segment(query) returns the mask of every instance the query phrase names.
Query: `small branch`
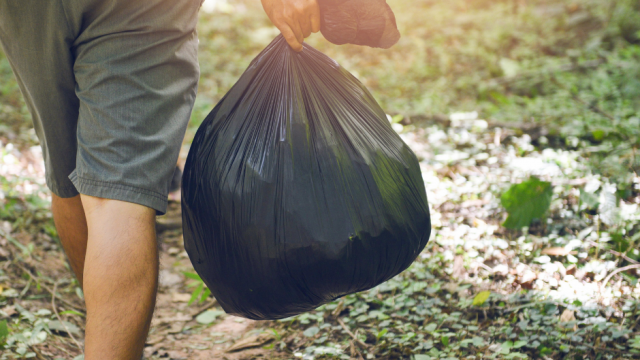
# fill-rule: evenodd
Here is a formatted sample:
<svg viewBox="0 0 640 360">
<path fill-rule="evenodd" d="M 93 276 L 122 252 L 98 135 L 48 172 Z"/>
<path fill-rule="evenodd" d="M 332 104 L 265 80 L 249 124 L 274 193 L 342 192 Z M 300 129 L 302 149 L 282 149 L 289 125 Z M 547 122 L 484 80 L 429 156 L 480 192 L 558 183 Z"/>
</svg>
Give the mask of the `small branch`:
<svg viewBox="0 0 640 360">
<path fill-rule="evenodd" d="M 39 350 L 38 350 L 32 345 L 28 345 L 31 350 L 36 354 L 36 357 L 40 360 L 46 360 L 46 358 L 41 354 Z"/>
<path fill-rule="evenodd" d="M 83 312 L 85 310 L 80 309 L 74 304 L 63 298 L 59 299 L 66 305 L 79 312 Z M 18 262 L 15 263 L 15 265 L 28 274 L 31 278 L 36 279 L 36 277 L 27 269 Z M 41 284 L 43 288 L 44 288 L 54 297 L 55 297 L 54 290 L 44 284 Z M 54 284 L 57 286 L 57 283 Z"/>
<path fill-rule="evenodd" d="M 622 258 L 628 262 L 634 264 L 640 264 L 640 262 L 637 261 L 631 258 L 630 258 L 624 254 L 610 249 L 607 249 L 607 251 L 614 255 Z M 589 240 L 588 242 L 593 246 L 597 247 L 601 246 L 599 244 L 593 241 Z"/>
<path fill-rule="evenodd" d="M 346 326 L 343 321 L 339 318 L 338 317 L 337 321 L 340 325 L 351 338 L 357 343 L 361 346 L 366 349 L 369 348 L 369 345 L 368 345 L 356 337 Z"/>
<path fill-rule="evenodd" d="M 640 268 L 640 264 L 633 264 L 635 265 L 631 265 L 620 268 L 614 271 L 605 278 L 601 286 L 602 289 L 604 289 L 611 278 L 613 276 L 618 273 L 633 269 L 637 269 Z"/>
<path fill-rule="evenodd" d="M 57 282 L 55 282 L 53 292 L 51 305 L 56 316 L 58 320 L 65 329 L 65 330 L 69 335 L 79 349 L 82 351 L 83 348 L 74 336 L 60 316 L 57 310 L 57 308 L 55 304 L 55 297 L 56 299 L 55 293 L 57 289 Z"/>
</svg>

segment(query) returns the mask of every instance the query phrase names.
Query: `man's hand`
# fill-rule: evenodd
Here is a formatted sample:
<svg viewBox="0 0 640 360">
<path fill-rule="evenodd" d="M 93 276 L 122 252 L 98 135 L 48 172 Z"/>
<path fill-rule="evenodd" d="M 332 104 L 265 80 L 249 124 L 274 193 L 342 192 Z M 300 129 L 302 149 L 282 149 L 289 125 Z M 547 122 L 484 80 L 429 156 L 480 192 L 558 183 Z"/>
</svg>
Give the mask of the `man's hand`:
<svg viewBox="0 0 640 360">
<path fill-rule="evenodd" d="M 273 24 L 279 29 L 290 46 L 296 51 L 302 51 L 303 47 L 302 44 L 305 38 L 311 34 L 320 31 L 320 12 L 317 0 L 261 0 L 264 9 Z"/>
</svg>

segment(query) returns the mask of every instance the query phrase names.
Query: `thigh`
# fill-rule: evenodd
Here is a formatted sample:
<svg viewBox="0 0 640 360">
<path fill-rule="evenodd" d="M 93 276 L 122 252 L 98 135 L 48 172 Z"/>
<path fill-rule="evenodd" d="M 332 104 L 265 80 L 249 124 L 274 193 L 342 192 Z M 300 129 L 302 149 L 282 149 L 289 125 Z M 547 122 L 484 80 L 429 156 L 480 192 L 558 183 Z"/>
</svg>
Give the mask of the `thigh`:
<svg viewBox="0 0 640 360">
<path fill-rule="evenodd" d="M 35 130 L 42 146 L 45 163 L 47 185 L 53 193 L 61 197 L 71 197 L 78 194 L 68 177 L 75 167 L 76 157 L 76 128 L 78 116 L 79 102 L 75 94 L 75 83 L 73 71 L 73 58 L 70 48 L 74 36 L 70 32 L 63 9 L 59 0 L 0 0 L 0 42 L 15 74 L 24 97 L 33 119 Z"/>
<path fill-rule="evenodd" d="M 75 62 L 74 69 L 80 106 L 78 137 L 77 167 L 71 178 L 81 194 L 132 202 L 150 207 L 162 214 L 166 209 L 168 190 L 195 98 L 199 73 L 197 58 L 197 46 L 196 23 L 200 0 L 171 1 L 163 0 L 147 0 L 140 2 L 125 0 L 95 1 L 94 6 L 84 10 L 83 21 L 88 25 L 82 29 L 74 47 Z"/>
</svg>

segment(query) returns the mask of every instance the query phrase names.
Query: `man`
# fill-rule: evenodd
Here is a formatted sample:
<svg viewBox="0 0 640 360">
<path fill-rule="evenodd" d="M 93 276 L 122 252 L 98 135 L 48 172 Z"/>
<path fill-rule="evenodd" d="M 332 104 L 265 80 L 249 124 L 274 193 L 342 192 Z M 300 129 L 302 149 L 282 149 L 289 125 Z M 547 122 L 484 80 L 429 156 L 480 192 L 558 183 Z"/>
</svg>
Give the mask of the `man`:
<svg viewBox="0 0 640 360">
<path fill-rule="evenodd" d="M 158 253 L 155 234 L 155 216 L 166 211 L 168 189 L 195 97 L 199 74 L 196 31 L 197 13 L 202 0 L 0 0 L 0 41 L 13 69 L 34 121 L 34 126 L 43 148 L 47 184 L 52 192 L 52 211 L 59 236 L 72 268 L 84 290 L 87 310 L 85 359 L 140 360 L 154 308 L 158 274 Z M 317 0 L 262 0 L 263 8 L 294 50 L 301 51 L 304 38 L 321 29 Z"/>
</svg>

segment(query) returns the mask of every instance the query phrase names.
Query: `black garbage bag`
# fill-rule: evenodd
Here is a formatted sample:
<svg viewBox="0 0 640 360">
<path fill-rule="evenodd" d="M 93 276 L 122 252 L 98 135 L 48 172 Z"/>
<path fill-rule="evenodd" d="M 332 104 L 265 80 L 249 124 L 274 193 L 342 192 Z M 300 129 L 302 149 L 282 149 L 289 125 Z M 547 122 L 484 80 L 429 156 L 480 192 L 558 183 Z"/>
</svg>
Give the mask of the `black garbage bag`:
<svg viewBox="0 0 640 360">
<path fill-rule="evenodd" d="M 394 13 L 385 0 L 318 0 L 321 13 L 321 33 L 329 41 L 340 46 L 347 43 L 388 49 L 398 42 L 401 36 L 398 29 Z"/>
<path fill-rule="evenodd" d="M 311 310 L 344 295 L 369 289 L 402 272 L 415 260 L 429 240 L 431 226 L 425 189 L 416 156 L 392 129 L 383 111 L 362 84 L 334 61 L 308 45 L 299 53 L 291 50 L 281 34 L 255 58 L 240 79 L 206 118 L 194 138 L 184 170 L 182 197 L 184 244 L 195 269 L 227 313 L 259 320 L 284 318 Z"/>
</svg>

